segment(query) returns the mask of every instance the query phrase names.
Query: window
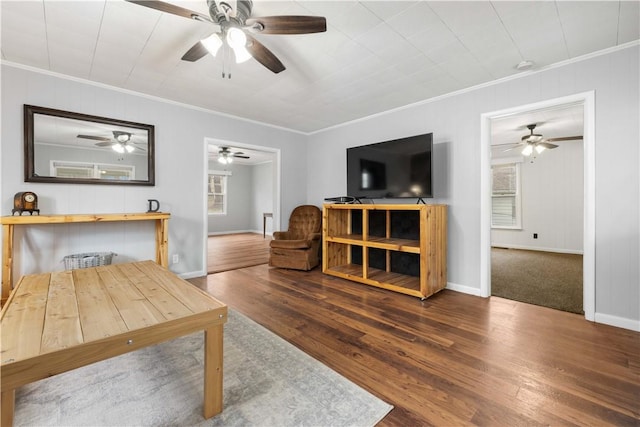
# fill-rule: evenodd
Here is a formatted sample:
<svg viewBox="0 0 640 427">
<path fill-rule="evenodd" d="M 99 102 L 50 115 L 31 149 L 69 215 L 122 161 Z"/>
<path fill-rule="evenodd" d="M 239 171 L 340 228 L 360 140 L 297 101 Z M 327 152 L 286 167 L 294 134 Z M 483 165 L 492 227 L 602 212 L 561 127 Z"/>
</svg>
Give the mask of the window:
<svg viewBox="0 0 640 427">
<path fill-rule="evenodd" d="M 493 228 L 521 229 L 521 206 L 520 183 L 520 163 L 507 163 L 492 165 L 492 214 L 491 216 Z"/>
<path fill-rule="evenodd" d="M 135 176 L 135 167 L 130 165 L 116 165 L 96 163 L 88 163 L 52 160 L 50 163 L 50 172 L 52 177 L 71 178 L 94 178 L 108 180 L 132 180 Z"/>
<path fill-rule="evenodd" d="M 223 171 L 209 171 L 208 178 L 208 215 L 225 215 L 227 211 L 227 179 L 231 172 Z"/>
</svg>

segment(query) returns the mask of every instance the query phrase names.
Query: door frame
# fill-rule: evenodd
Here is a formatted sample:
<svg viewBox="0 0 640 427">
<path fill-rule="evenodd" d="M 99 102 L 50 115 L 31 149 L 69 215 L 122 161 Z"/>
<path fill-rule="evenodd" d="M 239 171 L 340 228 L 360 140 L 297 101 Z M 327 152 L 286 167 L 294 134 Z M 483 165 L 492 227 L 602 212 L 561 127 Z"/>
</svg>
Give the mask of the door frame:
<svg viewBox="0 0 640 427">
<path fill-rule="evenodd" d="M 203 213 L 203 228 L 202 232 L 204 249 L 202 256 L 203 268 L 206 274 L 207 270 L 208 246 L 208 210 L 207 197 L 208 175 L 209 168 L 208 159 L 209 154 L 208 149 L 209 144 L 221 146 L 230 146 L 234 147 L 261 151 L 270 153 L 274 155 L 274 172 L 275 183 L 273 201 L 273 207 L 272 230 L 280 230 L 281 196 L 281 150 L 276 148 L 237 142 L 213 138 L 205 137 L 203 147 L 204 152 L 203 157 L 204 182 L 203 191 L 204 206 Z"/>
<path fill-rule="evenodd" d="M 491 119 L 521 114 L 533 110 L 541 110 L 569 104 L 582 104 L 584 108 L 584 131 L 583 136 L 584 158 L 584 186 L 583 193 L 584 197 L 583 226 L 583 308 L 586 320 L 595 321 L 595 177 L 595 91 L 590 91 L 567 96 L 491 112 L 481 114 L 481 151 L 480 162 L 481 170 L 480 261 L 480 295 L 484 297 L 491 297 Z"/>
</svg>

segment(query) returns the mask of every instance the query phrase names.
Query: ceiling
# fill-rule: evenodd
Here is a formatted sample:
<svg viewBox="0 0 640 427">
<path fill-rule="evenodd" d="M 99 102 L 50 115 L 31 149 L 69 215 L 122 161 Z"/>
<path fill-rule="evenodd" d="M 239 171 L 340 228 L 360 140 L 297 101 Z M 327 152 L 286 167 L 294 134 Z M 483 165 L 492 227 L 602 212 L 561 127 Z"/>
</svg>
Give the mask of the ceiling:
<svg viewBox="0 0 640 427">
<path fill-rule="evenodd" d="M 327 33 L 301 35 L 255 35 L 257 39 L 275 54 L 287 69 L 275 75 L 254 60 L 241 64 L 227 64 L 225 70 L 232 78 L 222 78 L 222 58 L 208 55 L 196 62 L 181 61 L 182 55 L 194 44 L 211 33 L 211 25 L 121 1 L 48 1 L 1 1 L 1 54 L 2 60 L 105 84 L 305 133 L 309 133 L 409 104 L 520 73 L 514 66 L 524 60 L 535 61 L 533 70 L 639 39 L 640 2 L 596 1 L 501 1 L 443 2 L 421 1 L 278 1 L 254 0 L 253 16 L 288 15 L 314 15 L 327 17 Z M 172 2 L 207 15 L 206 0 Z"/>
<path fill-rule="evenodd" d="M 576 136 L 582 136 L 584 131 L 584 106 L 580 104 L 569 104 L 497 118 L 491 120 L 491 140 L 493 157 L 511 157 L 520 155 L 522 147 L 518 150 L 505 151 L 514 146 L 509 144 L 520 143 L 523 136 L 531 134 L 526 125 L 535 124 L 534 133 L 543 135 L 543 139 Z M 560 147 L 568 142 L 552 142 Z"/>
</svg>

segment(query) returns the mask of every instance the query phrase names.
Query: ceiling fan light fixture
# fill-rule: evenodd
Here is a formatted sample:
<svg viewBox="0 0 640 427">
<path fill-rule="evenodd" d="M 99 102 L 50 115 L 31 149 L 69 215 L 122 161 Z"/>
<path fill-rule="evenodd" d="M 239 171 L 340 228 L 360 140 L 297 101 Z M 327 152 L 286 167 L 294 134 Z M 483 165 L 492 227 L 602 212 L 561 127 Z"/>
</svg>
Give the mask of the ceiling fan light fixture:
<svg viewBox="0 0 640 427">
<path fill-rule="evenodd" d="M 525 156 L 529 156 L 532 154 L 533 150 L 533 145 L 529 144 L 527 144 L 527 146 L 522 150 L 522 154 Z"/>
<path fill-rule="evenodd" d="M 233 49 L 236 59 L 236 63 L 239 64 L 245 62 L 250 59 L 252 58 L 252 57 L 248 50 L 244 47 L 237 47 Z"/>
<path fill-rule="evenodd" d="M 119 143 L 112 145 L 112 149 L 118 153 L 122 154 L 123 153 L 125 152 L 125 149 L 123 144 L 122 143 Z"/>
<path fill-rule="evenodd" d="M 218 34 L 214 33 L 208 37 L 200 41 L 207 50 L 211 55 L 215 57 L 223 43 Z"/>
<path fill-rule="evenodd" d="M 536 152 L 539 154 L 543 152 L 543 151 L 547 148 L 541 145 L 536 145 L 535 148 Z"/>
<path fill-rule="evenodd" d="M 218 158 L 218 162 L 222 164 L 230 164 L 233 162 L 233 158 L 228 156 L 224 154 L 221 154 Z"/>
<path fill-rule="evenodd" d="M 127 144 L 124 147 L 125 149 L 128 153 L 132 153 L 135 149 L 136 148 L 131 145 Z"/>
<path fill-rule="evenodd" d="M 227 32 L 226 38 L 227 42 L 234 50 L 238 48 L 245 48 L 247 40 L 245 33 L 240 29 L 235 27 L 231 27 Z"/>
</svg>

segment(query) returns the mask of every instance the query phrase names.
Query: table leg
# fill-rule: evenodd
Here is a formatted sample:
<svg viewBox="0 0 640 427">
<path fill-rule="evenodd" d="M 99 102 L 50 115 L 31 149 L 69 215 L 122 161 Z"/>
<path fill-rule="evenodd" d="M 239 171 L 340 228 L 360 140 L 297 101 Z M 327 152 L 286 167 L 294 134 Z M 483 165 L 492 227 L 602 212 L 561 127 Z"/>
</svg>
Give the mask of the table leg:
<svg viewBox="0 0 640 427">
<path fill-rule="evenodd" d="M 3 305 L 8 298 L 11 292 L 13 284 L 13 274 L 12 270 L 13 264 L 13 240 L 14 228 L 13 224 L 3 224 L 2 229 L 3 238 L 2 249 L 2 289 L 1 304 Z"/>
<path fill-rule="evenodd" d="M 223 324 L 205 330 L 204 355 L 204 416 L 206 420 L 222 412 L 223 400 Z"/>
<path fill-rule="evenodd" d="M 0 425 L 3 427 L 11 427 L 13 424 L 14 413 L 15 397 L 15 390 L 9 390 L 1 392 L 1 402 L 0 406 L 1 412 L 0 418 L 1 416 Z"/>
</svg>

